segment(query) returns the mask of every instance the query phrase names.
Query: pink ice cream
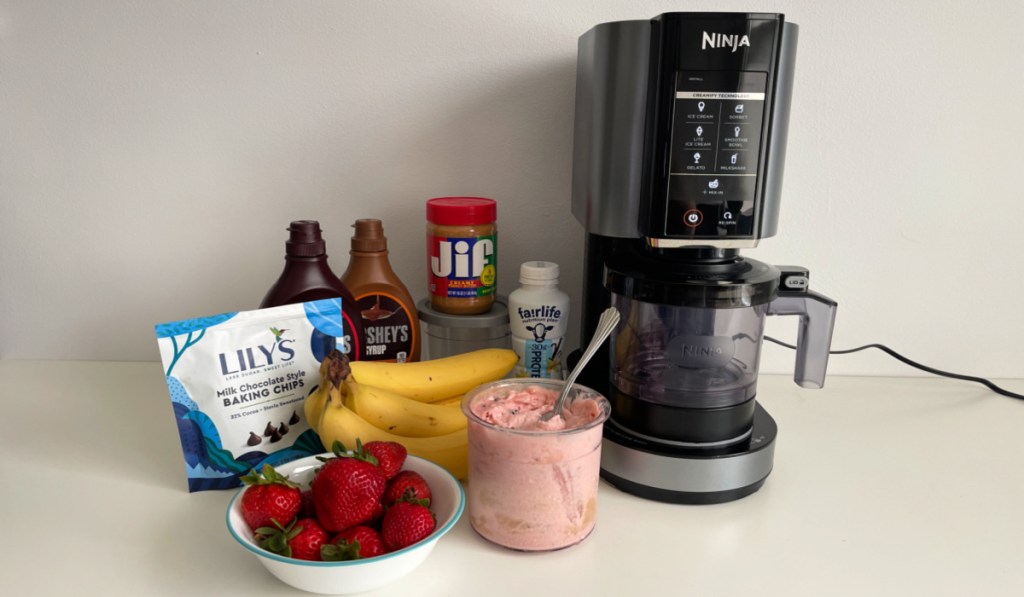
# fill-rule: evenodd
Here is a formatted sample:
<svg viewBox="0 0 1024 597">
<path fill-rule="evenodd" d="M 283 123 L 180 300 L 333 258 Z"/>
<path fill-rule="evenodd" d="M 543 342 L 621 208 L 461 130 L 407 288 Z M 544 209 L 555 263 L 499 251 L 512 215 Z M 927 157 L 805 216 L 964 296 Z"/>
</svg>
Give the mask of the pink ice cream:
<svg viewBox="0 0 1024 597">
<path fill-rule="evenodd" d="M 594 528 L 600 464 L 600 451 L 603 423 L 610 411 L 610 405 L 603 396 L 584 389 L 566 402 L 562 416 L 541 423 L 540 416 L 552 409 L 563 382 L 557 380 L 506 380 L 483 386 L 467 395 L 463 408 L 469 420 L 469 452 L 468 507 L 471 524 L 478 533 L 492 542 L 515 549 L 535 551 L 562 548 L 582 541 Z"/>
<path fill-rule="evenodd" d="M 520 389 L 516 389 L 504 394 L 494 394 L 473 402 L 472 412 L 485 422 L 508 429 L 537 431 L 541 430 L 550 431 L 579 428 L 597 419 L 601 414 L 601 407 L 599 401 L 592 399 L 586 399 L 571 401 L 567 399 L 561 414 L 546 421 L 540 421 L 541 416 L 552 410 L 559 394 L 554 388 L 538 385 L 527 385 Z"/>
</svg>

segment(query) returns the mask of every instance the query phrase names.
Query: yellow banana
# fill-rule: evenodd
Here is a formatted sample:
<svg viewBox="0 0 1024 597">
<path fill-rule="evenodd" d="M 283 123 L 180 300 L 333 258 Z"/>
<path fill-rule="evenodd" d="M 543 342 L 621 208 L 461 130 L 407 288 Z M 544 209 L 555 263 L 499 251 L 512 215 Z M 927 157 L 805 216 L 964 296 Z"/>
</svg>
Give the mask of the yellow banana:
<svg viewBox="0 0 1024 597">
<path fill-rule="evenodd" d="M 461 404 L 464 395 L 460 395 L 454 397 L 442 399 L 432 403 L 432 404 L 437 406 L 454 407 L 458 408 Z"/>
<path fill-rule="evenodd" d="M 327 385 L 322 380 L 320 384 L 305 400 L 303 405 L 305 417 L 311 428 L 315 430 L 318 428 L 320 419 L 329 394 Z"/>
<path fill-rule="evenodd" d="M 516 353 L 510 349 L 487 348 L 433 360 L 401 363 L 378 361 L 355 361 L 350 363 L 352 380 L 393 392 L 421 402 L 433 402 L 460 395 L 481 384 L 501 379 L 511 371 L 517 361 Z"/>
<path fill-rule="evenodd" d="M 358 415 L 378 428 L 405 437 L 434 437 L 451 433 L 466 428 L 467 421 L 461 410 L 417 401 L 389 391 L 348 380 L 344 385 L 345 389 L 344 404 Z"/>
<path fill-rule="evenodd" d="M 467 432 L 465 428 L 445 435 L 428 438 L 403 437 L 378 428 L 355 413 L 345 405 L 340 389 L 335 388 L 330 391 L 330 395 L 321 418 L 318 432 L 324 446 L 332 446 L 335 441 L 339 441 L 347 447 L 355 447 L 357 438 L 364 444 L 373 441 L 395 441 L 405 446 L 409 454 L 429 460 L 445 468 L 457 478 L 465 479 L 468 473 L 467 448 Z"/>
<path fill-rule="evenodd" d="M 305 417 L 311 428 L 315 431 L 319 429 L 319 422 L 331 390 L 341 385 L 347 372 L 347 361 L 340 352 L 332 351 L 322 361 L 319 368 L 320 378 L 318 386 L 305 400 L 303 405 Z"/>
</svg>

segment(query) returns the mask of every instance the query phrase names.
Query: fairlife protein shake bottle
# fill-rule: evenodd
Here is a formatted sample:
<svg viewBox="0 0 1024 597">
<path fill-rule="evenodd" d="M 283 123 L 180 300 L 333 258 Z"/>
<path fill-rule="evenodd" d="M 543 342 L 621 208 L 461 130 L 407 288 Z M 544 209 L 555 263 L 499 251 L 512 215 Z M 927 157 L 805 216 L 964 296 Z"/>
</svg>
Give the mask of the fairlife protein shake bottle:
<svg viewBox="0 0 1024 597">
<path fill-rule="evenodd" d="M 520 266 L 520 286 L 508 296 L 508 304 L 513 347 L 519 358 L 514 373 L 516 377 L 550 378 L 563 379 L 562 350 L 563 340 L 566 334 L 570 303 L 569 296 L 558 287 L 559 267 L 556 263 L 544 261 L 529 261 Z"/>
</svg>

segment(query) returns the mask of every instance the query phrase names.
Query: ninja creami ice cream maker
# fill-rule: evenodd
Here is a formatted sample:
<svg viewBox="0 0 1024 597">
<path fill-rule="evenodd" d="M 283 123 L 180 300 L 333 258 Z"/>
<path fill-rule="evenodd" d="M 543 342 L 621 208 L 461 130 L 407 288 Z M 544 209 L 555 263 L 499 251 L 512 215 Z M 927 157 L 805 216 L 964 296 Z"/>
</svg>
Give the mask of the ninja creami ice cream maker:
<svg viewBox="0 0 1024 597">
<path fill-rule="evenodd" d="M 603 350 L 587 367 L 580 382 L 607 395 L 613 404 L 602 447 L 602 476 L 620 489 L 646 498 L 677 503 L 715 503 L 738 499 L 758 490 L 772 470 L 776 423 L 757 402 L 757 377 L 765 320 L 768 315 L 799 315 L 795 381 L 803 387 L 820 388 L 824 381 L 837 303 L 809 289 L 806 268 L 773 266 L 739 255 L 777 232 L 798 27 L 778 14 L 714 13 L 669 13 L 648 20 L 600 23 L 579 38 L 574 139 L 572 213 L 586 230 L 581 347 L 587 345 L 602 310 L 616 306 L 622 319 Z"/>
</svg>

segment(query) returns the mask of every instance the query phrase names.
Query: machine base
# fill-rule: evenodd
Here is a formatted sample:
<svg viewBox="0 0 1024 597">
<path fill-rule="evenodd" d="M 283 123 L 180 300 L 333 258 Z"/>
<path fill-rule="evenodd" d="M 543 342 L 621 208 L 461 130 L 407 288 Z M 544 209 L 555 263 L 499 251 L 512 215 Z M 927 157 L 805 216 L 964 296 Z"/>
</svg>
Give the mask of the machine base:
<svg viewBox="0 0 1024 597">
<path fill-rule="evenodd" d="M 718 504 L 736 500 L 748 496 L 760 489 L 766 479 L 761 480 L 751 485 L 734 490 L 728 490 L 712 492 L 690 492 L 662 489 L 639 484 L 616 476 L 602 469 L 601 477 L 619 489 L 636 496 L 651 500 L 669 503 L 695 505 Z"/>
<path fill-rule="evenodd" d="M 714 504 L 736 500 L 756 492 L 763 485 L 773 466 L 774 444 L 777 433 L 777 425 L 770 415 L 758 404 L 755 409 L 751 433 L 745 441 L 724 448 L 720 447 L 701 448 L 690 445 L 683 446 L 670 442 L 664 443 L 648 437 L 639 437 L 610 420 L 606 423 L 602 448 L 601 476 L 619 489 L 637 496 L 658 501 L 683 504 Z"/>
</svg>

